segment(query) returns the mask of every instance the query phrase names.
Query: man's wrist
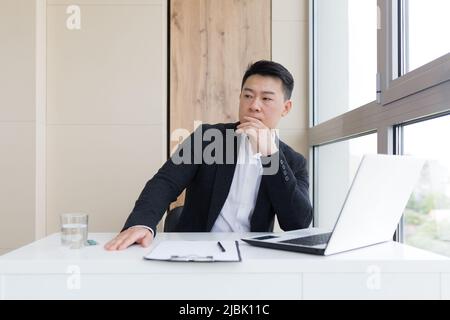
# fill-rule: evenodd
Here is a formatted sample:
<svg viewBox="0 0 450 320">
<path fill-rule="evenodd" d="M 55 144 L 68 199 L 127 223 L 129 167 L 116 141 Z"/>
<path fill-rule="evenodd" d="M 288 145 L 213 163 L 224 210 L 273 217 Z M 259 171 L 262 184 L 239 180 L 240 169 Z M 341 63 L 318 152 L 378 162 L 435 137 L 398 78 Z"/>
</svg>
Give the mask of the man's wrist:
<svg viewBox="0 0 450 320">
<path fill-rule="evenodd" d="M 271 147 L 268 151 L 267 154 L 265 154 L 261 155 L 267 157 L 272 155 L 278 152 L 279 150 L 276 144 L 274 143 L 276 142 L 273 142 Z"/>
<path fill-rule="evenodd" d="M 134 225 L 136 226 L 131 226 L 130 229 L 133 228 L 144 228 L 150 231 L 153 237 L 154 235 L 154 230 L 151 228 L 147 226 L 143 225 Z"/>
<path fill-rule="evenodd" d="M 277 134 L 275 130 L 270 130 L 270 144 L 269 146 L 262 155 L 262 156 L 267 157 L 269 157 L 279 151 L 276 138 Z"/>
</svg>

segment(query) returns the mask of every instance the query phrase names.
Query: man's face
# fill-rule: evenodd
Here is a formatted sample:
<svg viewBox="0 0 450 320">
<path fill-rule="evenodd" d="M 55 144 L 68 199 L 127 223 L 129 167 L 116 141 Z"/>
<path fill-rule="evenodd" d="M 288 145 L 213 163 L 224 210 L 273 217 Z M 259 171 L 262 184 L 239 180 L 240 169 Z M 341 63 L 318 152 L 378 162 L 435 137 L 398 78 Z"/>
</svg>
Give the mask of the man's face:
<svg viewBox="0 0 450 320">
<path fill-rule="evenodd" d="M 292 106 L 291 100 L 285 100 L 282 84 L 281 80 L 274 77 L 257 75 L 253 75 L 246 80 L 243 86 L 240 97 L 239 120 L 241 123 L 248 122 L 243 118 L 247 116 L 255 118 L 261 121 L 269 128 L 275 129 L 281 117 L 283 117 L 288 114 Z"/>
</svg>

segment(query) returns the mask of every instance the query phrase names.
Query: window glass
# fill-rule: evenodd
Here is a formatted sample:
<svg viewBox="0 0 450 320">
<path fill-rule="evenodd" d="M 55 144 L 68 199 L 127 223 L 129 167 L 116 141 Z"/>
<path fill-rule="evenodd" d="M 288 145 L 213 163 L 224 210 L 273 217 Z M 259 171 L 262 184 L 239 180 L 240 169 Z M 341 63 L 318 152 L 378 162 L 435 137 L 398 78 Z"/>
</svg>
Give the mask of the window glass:
<svg viewBox="0 0 450 320">
<path fill-rule="evenodd" d="M 315 0 L 315 41 L 316 45 L 315 60 L 316 68 L 314 72 L 316 85 L 315 90 L 315 125 L 319 124 L 337 116 L 376 100 L 377 48 L 377 0 Z"/>
<path fill-rule="evenodd" d="M 317 191 L 315 205 L 316 218 L 314 222 L 315 226 L 329 229 L 333 228 L 360 162 L 364 154 L 377 154 L 377 134 L 370 134 L 368 135 L 359 137 L 348 140 L 317 147 L 315 164 L 317 175 Z"/>
<path fill-rule="evenodd" d="M 450 0 L 408 0 L 405 10 L 407 18 L 405 22 L 406 36 L 406 55 L 407 59 L 406 66 L 406 71 L 411 71 L 444 55 L 450 52 L 450 21 L 449 17 L 450 9 Z"/>
<path fill-rule="evenodd" d="M 410 125 L 403 126 L 403 153 L 428 159 L 418 183 L 409 201 L 404 213 L 404 239 L 405 243 L 434 252 L 450 256 L 450 151 L 448 140 L 450 136 L 450 115 L 439 118 Z"/>
</svg>

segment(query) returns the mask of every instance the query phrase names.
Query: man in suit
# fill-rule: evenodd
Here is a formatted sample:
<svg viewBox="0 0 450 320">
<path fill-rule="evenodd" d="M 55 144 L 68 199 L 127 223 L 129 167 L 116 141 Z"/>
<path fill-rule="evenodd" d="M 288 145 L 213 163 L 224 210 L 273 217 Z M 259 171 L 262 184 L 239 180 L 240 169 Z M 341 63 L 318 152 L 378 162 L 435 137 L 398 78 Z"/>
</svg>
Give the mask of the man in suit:
<svg viewBox="0 0 450 320">
<path fill-rule="evenodd" d="M 288 114 L 292 107 L 291 97 L 294 81 L 288 70 L 278 63 L 263 60 L 250 65 L 242 79 L 239 109 L 239 122 L 213 125 L 202 125 L 184 141 L 175 153 L 146 185 L 139 197 L 132 212 L 129 216 L 121 233 L 105 245 L 106 250 L 122 250 L 135 243 L 140 244 L 145 247 L 149 246 L 155 234 L 157 225 L 171 202 L 175 200 L 186 187 L 186 200 L 176 230 L 182 232 L 238 232 L 253 231 L 265 232 L 270 231 L 276 214 L 281 228 L 286 231 L 309 227 L 312 219 L 312 210 L 308 193 L 309 184 L 308 180 L 307 163 L 304 157 L 279 140 L 274 130 L 280 119 Z"/>
</svg>

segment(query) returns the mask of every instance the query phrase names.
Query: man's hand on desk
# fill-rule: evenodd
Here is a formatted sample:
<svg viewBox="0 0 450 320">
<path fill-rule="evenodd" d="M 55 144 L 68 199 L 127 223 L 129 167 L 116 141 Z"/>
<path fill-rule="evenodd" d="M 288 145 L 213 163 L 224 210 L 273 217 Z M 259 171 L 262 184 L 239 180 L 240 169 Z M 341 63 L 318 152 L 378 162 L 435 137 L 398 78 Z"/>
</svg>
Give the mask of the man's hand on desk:
<svg viewBox="0 0 450 320">
<path fill-rule="evenodd" d="M 105 249 L 110 251 L 117 250 L 123 250 L 135 243 L 137 243 L 144 247 L 148 247 L 151 243 L 153 239 L 153 235 L 148 229 L 141 227 L 133 227 L 123 231 L 110 241 L 104 246 Z"/>
</svg>

